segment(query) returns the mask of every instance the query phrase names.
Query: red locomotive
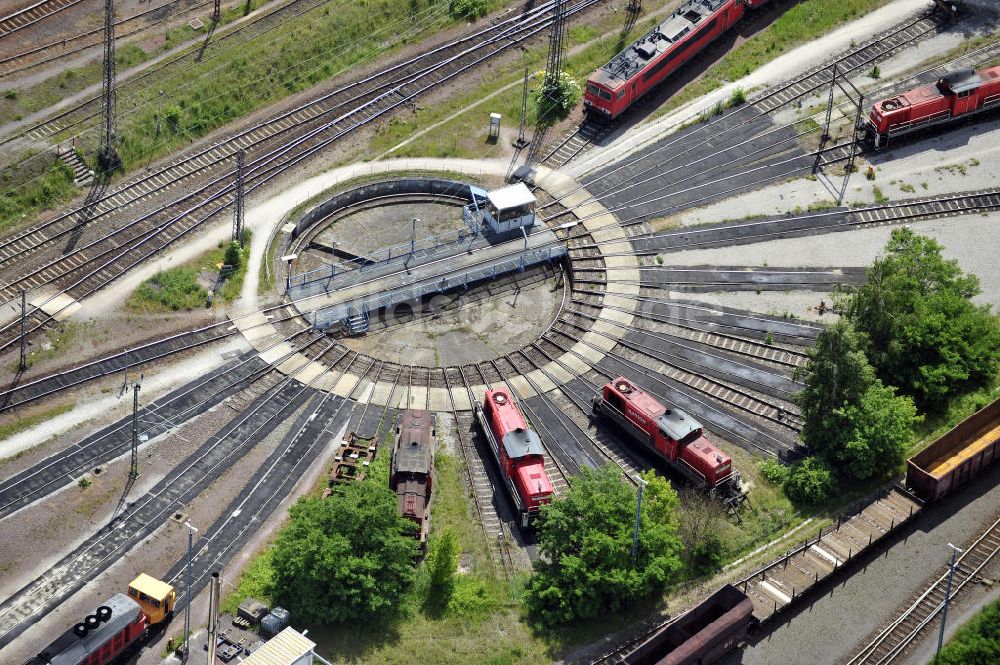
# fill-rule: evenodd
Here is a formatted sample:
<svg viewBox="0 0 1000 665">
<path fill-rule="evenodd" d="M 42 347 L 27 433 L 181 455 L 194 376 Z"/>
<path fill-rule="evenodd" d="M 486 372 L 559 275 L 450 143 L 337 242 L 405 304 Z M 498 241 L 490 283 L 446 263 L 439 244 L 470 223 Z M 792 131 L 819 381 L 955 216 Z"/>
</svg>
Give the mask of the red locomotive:
<svg viewBox="0 0 1000 665">
<path fill-rule="evenodd" d="M 640 98 L 737 23 L 743 16 L 747 8 L 755 8 L 764 4 L 769 0 L 688 0 L 668 17 L 594 73 L 588 80 L 583 101 L 588 114 L 607 119 L 614 119 Z"/>
<path fill-rule="evenodd" d="M 1000 66 L 977 71 L 965 70 L 949 74 L 933 84 L 917 88 L 878 102 L 872 107 L 869 115 L 868 134 L 875 148 L 885 148 L 890 139 L 940 125 L 946 125 L 1000 107 Z"/>
<path fill-rule="evenodd" d="M 160 625 L 172 616 L 176 595 L 173 586 L 141 573 L 129 586 L 128 594 L 116 593 L 90 615 L 62 635 L 29 661 L 25 665 L 106 665 L 145 641 L 152 627 Z"/>
<path fill-rule="evenodd" d="M 407 410 L 403 414 L 397 428 L 397 435 L 393 453 L 390 476 L 390 487 L 396 491 L 400 515 L 414 521 L 419 527 L 419 539 L 422 545 L 426 542 L 429 524 L 429 506 L 432 490 L 434 418 L 432 414 L 422 410 Z"/>
<path fill-rule="evenodd" d="M 517 507 L 519 525 L 527 528 L 537 516 L 542 505 L 551 502 L 553 489 L 544 467 L 544 448 L 537 434 L 529 428 L 520 410 L 505 389 L 490 389 L 485 392 L 484 403 L 475 404 L 475 414 L 494 455 L 509 492 Z"/>
<path fill-rule="evenodd" d="M 667 408 L 656 399 L 622 376 L 603 386 L 602 392 L 595 396 L 593 402 L 594 413 L 607 417 L 661 458 L 697 487 L 709 490 L 713 495 L 721 494 L 728 504 L 737 504 L 745 498 L 741 490 L 739 473 L 733 471 L 731 458 L 716 447 L 705 437 L 700 423 L 680 410 Z"/>
</svg>

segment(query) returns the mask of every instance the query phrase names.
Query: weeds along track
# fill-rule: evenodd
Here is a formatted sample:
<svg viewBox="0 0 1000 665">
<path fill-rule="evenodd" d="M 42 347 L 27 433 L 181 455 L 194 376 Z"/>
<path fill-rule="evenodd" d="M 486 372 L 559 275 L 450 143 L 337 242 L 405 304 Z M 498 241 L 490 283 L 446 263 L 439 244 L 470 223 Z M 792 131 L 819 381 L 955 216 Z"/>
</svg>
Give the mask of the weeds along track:
<svg viewBox="0 0 1000 665">
<path fill-rule="evenodd" d="M 252 192 L 347 135 L 411 104 L 421 95 L 543 31 L 550 22 L 543 5 L 523 16 L 510 20 L 410 61 L 343 89 L 342 93 L 288 112 L 233 139 L 159 171 L 129 186 L 164 191 L 184 181 L 184 172 L 199 174 L 191 189 L 179 197 L 108 231 L 106 223 L 96 238 L 80 243 L 81 234 L 93 226 L 92 220 L 121 212 L 121 206 L 109 201 L 122 191 L 98 203 L 93 215 L 68 213 L 0 243 L 0 264 L 5 264 L 6 281 L 0 285 L 0 297 L 10 300 L 22 289 L 45 289 L 48 294 L 66 293 L 78 301 L 188 234 L 229 206 L 235 197 L 235 176 L 231 158 L 233 150 L 247 149 L 246 192 Z M 37 249 L 65 237 L 71 250 L 53 258 L 38 257 L 34 267 L 14 276 L 12 258 L 32 255 Z M 7 348 L 18 339 L 17 322 L 0 328 L 0 350 Z M 41 327 L 55 313 L 36 310 L 30 333 Z M 569 11 L 580 12 L 598 0 L 579 0 Z"/>
<path fill-rule="evenodd" d="M 261 380 L 249 389 L 260 391 L 249 408 L 214 434 L 183 462 L 172 470 L 147 493 L 128 505 L 126 511 L 83 543 L 54 566 L 0 604 L 0 647 L 8 644 L 42 616 L 50 611 L 149 536 L 180 508 L 195 498 L 228 468 L 269 435 L 278 424 L 286 420 L 317 392 L 311 385 L 299 383 L 292 375 L 265 384 Z M 314 354 L 313 359 L 319 361 L 331 356 L 332 367 L 344 366 L 345 372 L 355 358 L 343 362 L 350 352 L 336 349 L 337 344 L 327 342 L 324 348 Z"/>
</svg>

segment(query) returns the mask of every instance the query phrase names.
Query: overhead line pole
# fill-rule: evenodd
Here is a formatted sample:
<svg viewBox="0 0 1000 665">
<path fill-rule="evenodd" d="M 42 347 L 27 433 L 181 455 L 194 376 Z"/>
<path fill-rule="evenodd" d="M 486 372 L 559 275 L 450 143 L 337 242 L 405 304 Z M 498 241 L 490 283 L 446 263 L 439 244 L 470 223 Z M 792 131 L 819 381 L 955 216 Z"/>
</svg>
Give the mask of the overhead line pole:
<svg viewBox="0 0 1000 665">
<path fill-rule="evenodd" d="M 103 122 L 101 142 L 98 154 L 98 163 L 102 175 L 107 175 L 121 168 L 121 160 L 116 150 L 115 145 L 117 139 L 115 121 L 116 95 L 114 28 L 114 0 L 105 0 L 104 55 L 102 93 L 102 118 Z"/>
</svg>

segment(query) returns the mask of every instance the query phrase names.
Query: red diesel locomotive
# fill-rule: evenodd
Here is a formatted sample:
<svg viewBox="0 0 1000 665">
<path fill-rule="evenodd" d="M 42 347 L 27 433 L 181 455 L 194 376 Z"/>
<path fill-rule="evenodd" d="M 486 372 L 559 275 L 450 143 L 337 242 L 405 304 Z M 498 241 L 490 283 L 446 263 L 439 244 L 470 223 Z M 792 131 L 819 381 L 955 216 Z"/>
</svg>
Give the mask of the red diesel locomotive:
<svg viewBox="0 0 1000 665">
<path fill-rule="evenodd" d="M 116 593 L 90 615 L 63 634 L 24 665 L 107 665 L 145 642 L 152 628 L 162 624 L 172 617 L 176 595 L 174 588 L 168 584 L 145 574 L 141 574 L 129 585 L 127 594 Z"/>
<path fill-rule="evenodd" d="M 890 139 L 938 125 L 946 125 L 1000 107 L 1000 66 L 977 71 L 965 70 L 949 74 L 933 84 L 913 89 L 894 97 L 877 102 L 871 109 L 867 128 L 870 139 L 877 150 L 886 147 Z"/>
<path fill-rule="evenodd" d="M 399 514 L 413 521 L 419 526 L 419 538 L 421 545 L 425 545 L 429 524 L 429 505 L 432 492 L 433 460 L 433 438 L 435 431 L 435 419 L 433 414 L 422 410 L 405 410 L 397 427 L 397 436 L 393 452 L 390 476 L 390 487 L 397 492 Z"/>
<path fill-rule="evenodd" d="M 735 499 L 736 504 L 745 498 L 740 488 L 740 475 L 732 469 L 732 459 L 716 447 L 705 437 L 700 423 L 683 411 L 668 408 L 623 376 L 605 385 L 593 401 L 593 412 L 610 419 L 696 486 L 722 496 L 728 503 Z"/>
<path fill-rule="evenodd" d="M 518 521 L 521 527 L 527 527 L 538 516 L 541 506 L 551 501 L 553 489 L 544 467 L 544 448 L 537 434 L 529 428 L 521 412 L 507 391 L 503 388 L 486 390 L 483 403 L 475 404 L 475 414 L 497 462 L 507 488 L 518 510 Z"/>
<path fill-rule="evenodd" d="M 605 119 L 614 119 L 641 97 L 737 23 L 748 8 L 755 8 L 764 4 L 769 0 L 689 0 L 663 21 L 597 71 L 588 79 L 583 102 L 589 115 Z"/>
</svg>

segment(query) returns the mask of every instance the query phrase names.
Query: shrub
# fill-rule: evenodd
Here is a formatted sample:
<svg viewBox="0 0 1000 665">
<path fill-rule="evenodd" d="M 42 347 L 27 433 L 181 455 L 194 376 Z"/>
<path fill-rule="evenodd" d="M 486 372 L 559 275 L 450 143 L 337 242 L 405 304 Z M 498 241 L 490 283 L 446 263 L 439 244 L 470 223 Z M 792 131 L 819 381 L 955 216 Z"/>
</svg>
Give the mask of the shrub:
<svg viewBox="0 0 1000 665">
<path fill-rule="evenodd" d="M 449 14 L 456 19 L 463 19 L 473 21 L 486 15 L 488 11 L 488 0 L 451 0 L 449 7 Z"/>
<path fill-rule="evenodd" d="M 559 76 L 543 81 L 537 94 L 535 102 L 537 124 L 541 126 L 547 126 L 566 118 L 576 105 L 581 95 L 581 89 L 578 83 L 566 72 L 560 72 Z"/>
<path fill-rule="evenodd" d="M 742 105 L 746 102 L 746 98 L 745 91 L 741 88 L 735 88 L 731 94 L 728 104 L 729 107 L 734 107 Z"/>
<path fill-rule="evenodd" d="M 85 490 L 91 486 L 92 482 L 89 478 L 85 477 L 81 477 L 78 481 L 78 485 L 80 488 Z"/>
<path fill-rule="evenodd" d="M 760 471 L 765 480 L 774 486 L 781 487 L 784 483 L 788 475 L 788 468 L 776 460 L 768 459 L 761 464 Z"/>
<path fill-rule="evenodd" d="M 608 466 L 596 470 L 584 469 L 565 494 L 543 507 L 538 527 L 538 543 L 542 555 L 534 564 L 534 571 L 528 585 L 525 602 L 532 618 L 544 625 L 567 623 L 579 618 L 593 618 L 609 611 L 617 611 L 640 599 L 662 591 L 680 569 L 682 544 L 678 536 L 677 495 L 667 482 L 650 472 L 644 475 L 649 483 L 644 491 L 639 544 L 635 566 L 631 556 L 636 505 L 636 489 L 624 483 L 616 470 Z"/>
<path fill-rule="evenodd" d="M 814 504 L 823 501 L 829 497 L 834 488 L 833 476 L 829 467 L 821 460 L 816 457 L 811 457 L 789 466 L 787 477 L 784 483 L 784 490 L 786 494 L 793 502 L 803 504 Z"/>
<path fill-rule="evenodd" d="M 224 264 L 231 266 L 233 271 L 237 271 L 242 267 L 243 255 L 242 249 L 239 243 L 235 240 L 230 242 L 226 248 L 223 260 Z"/>
</svg>

